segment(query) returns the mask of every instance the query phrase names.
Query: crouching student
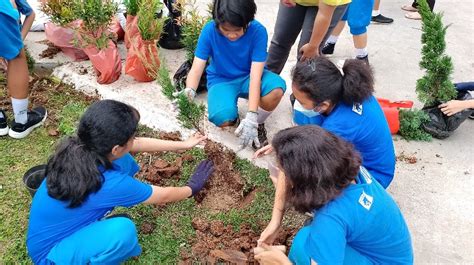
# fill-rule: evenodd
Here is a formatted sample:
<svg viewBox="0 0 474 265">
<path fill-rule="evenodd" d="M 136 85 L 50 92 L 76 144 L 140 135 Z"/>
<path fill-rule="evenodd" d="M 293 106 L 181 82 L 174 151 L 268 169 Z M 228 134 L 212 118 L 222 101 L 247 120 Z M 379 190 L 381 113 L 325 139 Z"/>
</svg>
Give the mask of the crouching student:
<svg viewBox="0 0 474 265">
<path fill-rule="evenodd" d="M 138 111 L 132 107 L 120 102 L 109 100 L 103 100 L 95 103 L 89 107 L 80 120 L 76 136 L 69 137 L 62 142 L 48 161 L 46 177 L 34 197 L 31 208 L 27 240 L 27 246 L 29 254 L 35 264 L 117 264 L 141 253 L 141 248 L 138 242 L 137 233 L 134 223 L 126 217 L 105 218 L 116 206 L 129 207 L 142 203 L 159 205 L 183 200 L 196 194 L 204 185 L 213 170 L 212 161 L 202 161 L 185 187 L 160 187 L 143 183 L 133 177 L 140 169 L 129 152 L 153 152 L 189 149 L 206 139 L 206 136 L 196 135 L 183 142 L 174 142 L 148 138 L 135 138 L 139 117 Z"/>
<path fill-rule="evenodd" d="M 302 213 L 311 212 L 315 217 L 295 235 L 288 258 L 278 250 L 269 250 L 254 257 L 262 264 L 359 264 L 413 264 L 413 252 L 410 234 L 402 213 L 393 199 L 361 164 L 361 158 L 352 145 L 333 134 L 317 126 L 298 126 L 278 132 L 272 142 L 280 169 L 273 213 L 271 221 L 259 238 L 259 245 L 266 246 L 271 245 L 277 236 L 286 203 Z"/>
<path fill-rule="evenodd" d="M 342 74 L 335 64 L 323 57 L 319 57 L 315 59 L 298 63 L 292 71 L 292 88 L 295 99 L 294 104 L 294 121 L 299 125 L 318 125 L 352 143 L 363 158 L 363 165 L 384 188 L 388 187 L 394 177 L 395 165 L 395 152 L 388 124 L 381 108 L 376 99 L 372 94 L 374 85 L 372 73 L 369 66 L 355 59 L 347 60 L 344 65 Z M 256 156 L 271 152 L 272 146 L 267 146 L 256 152 Z"/>
<path fill-rule="evenodd" d="M 286 88 L 284 80 L 278 75 L 263 68 L 267 57 L 267 44 L 268 36 L 265 27 L 259 22 L 254 19 L 256 11 L 256 3 L 252 0 L 216 0 L 214 3 L 213 20 L 205 25 L 199 38 L 193 64 L 186 82 L 187 87 L 183 92 L 190 98 L 194 98 L 202 74 L 206 67 L 206 63 L 209 58 L 211 64 L 207 67 L 208 89 L 208 108 L 209 120 L 217 126 L 222 127 L 231 126 L 239 123 L 239 119 L 237 103 L 239 97 L 248 99 L 248 107 L 246 115 L 236 130 L 236 134 L 240 136 L 240 143 L 243 148 L 252 143 L 255 149 L 267 143 L 266 132 L 264 122 L 279 103 Z"/>
</svg>

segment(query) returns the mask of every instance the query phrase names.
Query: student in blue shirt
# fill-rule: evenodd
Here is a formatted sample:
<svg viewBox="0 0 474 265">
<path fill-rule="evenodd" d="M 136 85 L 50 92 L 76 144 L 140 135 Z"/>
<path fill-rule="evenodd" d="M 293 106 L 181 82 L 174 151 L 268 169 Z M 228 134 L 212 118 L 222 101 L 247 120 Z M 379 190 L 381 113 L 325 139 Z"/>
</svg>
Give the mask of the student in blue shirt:
<svg viewBox="0 0 474 265">
<path fill-rule="evenodd" d="M 0 137 L 8 135 L 13 138 L 19 139 L 26 137 L 33 129 L 42 125 L 47 117 L 47 113 L 46 108 L 39 106 L 28 112 L 28 89 L 29 75 L 25 51 L 24 52 L 22 35 L 19 24 L 19 11 L 22 7 L 16 5 L 14 0 L 2 0 L 0 3 L 0 26 L 2 37 L 0 44 L 0 57 L 3 57 L 8 62 L 7 75 L 7 86 L 11 99 L 14 118 L 9 127 L 8 118 L 5 112 L 0 109 Z"/>
<path fill-rule="evenodd" d="M 213 20 L 205 25 L 199 38 L 192 67 L 188 76 L 186 83 L 187 88 L 182 92 L 193 100 L 202 74 L 206 67 L 206 63 L 209 59 L 211 64 L 207 67 L 208 89 L 208 106 L 209 120 L 217 126 L 224 127 L 239 124 L 237 102 L 238 98 L 248 98 L 248 107 L 246 117 L 241 121 L 235 133 L 240 136 L 240 143 L 243 148 L 252 143 L 254 149 L 267 144 L 267 140 L 264 122 L 279 103 L 286 88 L 284 80 L 278 75 L 264 69 L 267 53 L 268 36 L 265 27 L 259 22 L 254 19 L 256 11 L 256 3 L 252 0 L 216 0 L 214 3 Z"/>
<path fill-rule="evenodd" d="M 359 265 L 370 264 L 413 264 L 413 252 L 409 230 L 402 214 L 395 201 L 361 164 L 361 157 L 351 144 L 332 133 L 318 126 L 298 126 L 279 132 L 272 141 L 280 171 L 278 179 L 272 218 L 268 226 L 261 235 L 258 244 L 268 250 L 254 257 L 262 264 L 291 264 L 304 265 L 315 264 L 322 265 L 355 264 Z M 292 243 L 288 258 L 278 250 L 273 250 L 269 247 L 277 236 L 286 204 L 301 213 L 313 212 L 313 219 L 297 233 Z"/>
<path fill-rule="evenodd" d="M 91 105 L 81 118 L 76 135 L 66 139 L 61 143 L 48 161 L 46 177 L 34 196 L 31 208 L 27 238 L 26 242 L 29 254 L 35 264 L 117 264 L 142 253 L 138 242 L 137 233 L 134 223 L 128 217 L 106 217 L 116 206 L 129 207 L 142 203 L 161 205 L 166 203 L 179 201 L 191 197 L 201 190 L 213 170 L 212 161 L 202 161 L 185 187 L 160 187 L 147 184 L 133 178 L 140 168 L 129 152 L 152 152 L 181 150 L 188 149 L 205 140 L 206 136 L 196 135 L 183 142 L 164 141 L 156 139 L 135 137 L 139 119 L 139 111 L 128 105 L 114 100 L 102 100 Z"/>
<path fill-rule="evenodd" d="M 327 130 L 332 132 L 353 144 L 363 159 L 363 165 L 384 188 L 388 187 L 394 177 L 395 165 L 395 152 L 389 128 L 383 112 L 376 99 L 372 94 L 374 85 L 372 73 L 369 67 L 361 61 L 352 59 L 346 61 L 341 73 L 337 66 L 323 56 L 315 59 L 297 63 L 292 72 L 292 88 L 295 99 L 294 106 L 294 120 L 299 125 L 318 125 Z M 271 152 L 271 145 L 256 152 L 256 156 Z"/>
</svg>

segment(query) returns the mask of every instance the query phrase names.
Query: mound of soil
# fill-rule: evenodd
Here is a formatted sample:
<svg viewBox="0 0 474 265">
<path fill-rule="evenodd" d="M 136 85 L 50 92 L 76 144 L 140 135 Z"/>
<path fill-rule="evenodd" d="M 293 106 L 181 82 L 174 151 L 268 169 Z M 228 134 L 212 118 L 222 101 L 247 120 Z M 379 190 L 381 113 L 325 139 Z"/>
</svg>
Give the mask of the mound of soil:
<svg viewBox="0 0 474 265">
<path fill-rule="evenodd" d="M 146 180 L 154 185 L 160 185 L 163 178 L 164 179 L 168 179 L 173 178 L 180 179 L 180 171 L 184 160 L 185 161 L 191 161 L 195 158 L 189 155 L 184 155 L 177 158 L 174 162 L 170 163 L 160 158 L 161 154 L 157 154 L 153 155 L 146 153 L 142 153 L 136 158 L 141 168 L 141 170 L 138 175 L 138 178 Z"/>
<path fill-rule="evenodd" d="M 54 46 L 54 44 L 48 41 L 43 41 L 45 42 L 40 42 L 47 45 L 48 47 L 44 50 L 43 50 L 39 56 L 41 58 L 47 58 L 52 59 L 54 58 L 56 54 L 60 53 L 61 51 L 58 47 Z"/>
<path fill-rule="evenodd" d="M 191 259 L 206 262 L 212 264 L 219 262 L 224 262 L 242 264 L 254 263 L 253 250 L 256 246 L 260 234 L 251 229 L 249 224 L 243 224 L 238 231 L 234 230 L 230 225 L 225 226 L 223 222 L 217 221 L 208 222 L 197 218 L 193 220 L 192 225 L 196 232 L 196 242 L 192 247 L 192 257 L 183 257 L 184 263 L 191 263 Z M 289 246 L 289 240 L 295 232 L 291 229 L 283 229 L 274 243 Z"/>
<path fill-rule="evenodd" d="M 196 200 L 201 203 L 202 206 L 212 211 L 226 211 L 235 207 L 243 198 L 243 191 L 244 183 L 238 171 L 234 169 L 235 152 L 234 153 L 222 145 L 209 140 L 204 149 L 207 156 L 214 164 L 214 171 L 204 189 L 196 196 Z"/>
</svg>

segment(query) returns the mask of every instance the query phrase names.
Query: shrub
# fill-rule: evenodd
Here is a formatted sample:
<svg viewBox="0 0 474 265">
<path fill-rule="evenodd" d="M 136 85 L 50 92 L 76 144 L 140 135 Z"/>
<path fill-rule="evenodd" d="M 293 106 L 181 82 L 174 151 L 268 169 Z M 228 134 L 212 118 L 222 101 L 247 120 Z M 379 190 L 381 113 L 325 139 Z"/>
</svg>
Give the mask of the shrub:
<svg viewBox="0 0 474 265">
<path fill-rule="evenodd" d="M 429 121 L 430 119 L 427 113 L 422 110 L 408 110 L 400 109 L 400 128 L 399 133 L 404 139 L 408 140 L 425 141 L 429 141 L 432 139 L 431 135 L 424 131 L 422 125 Z"/>
<path fill-rule="evenodd" d="M 417 81 L 416 91 L 421 102 L 428 106 L 441 102 L 445 102 L 456 98 L 457 92 L 451 80 L 451 75 L 453 71 L 452 59 L 447 55 L 445 55 L 446 43 L 445 39 L 446 35 L 446 31 L 448 27 L 443 25 L 442 20 L 443 14 L 439 13 L 434 13 L 430 10 L 426 0 L 418 0 L 420 13 L 422 17 L 422 36 L 421 41 L 423 45 L 422 50 L 422 58 L 420 62 L 420 67 L 426 70 L 425 75 Z"/>
<path fill-rule="evenodd" d="M 136 16 L 139 10 L 139 7 L 141 0 L 124 0 L 123 4 L 124 4 L 127 10 L 127 15 L 129 15 Z"/>
<path fill-rule="evenodd" d="M 41 6 L 41 10 L 50 18 L 53 23 L 64 27 L 71 22 L 77 19 L 74 12 L 74 2 L 70 0 L 49 0 L 43 2 Z"/>
<path fill-rule="evenodd" d="M 163 31 L 163 27 L 166 19 L 162 18 L 156 18 L 156 11 L 161 9 L 162 7 L 160 0 L 141 0 L 139 6 L 139 10 L 137 14 L 138 18 L 138 28 L 143 40 L 156 40 L 160 38 Z"/>
<path fill-rule="evenodd" d="M 91 45 L 96 46 L 99 50 L 102 49 L 107 48 L 109 39 L 112 37 L 108 29 L 109 25 L 117 11 L 117 5 L 111 0 L 74 0 L 74 13 L 76 17 L 82 20 L 83 24 L 79 30 L 79 34 L 86 46 Z"/>
<path fill-rule="evenodd" d="M 180 7 L 183 8 L 182 14 L 183 14 L 180 22 L 182 25 L 182 43 L 185 47 L 187 59 L 192 62 L 194 57 L 195 50 L 197 46 L 198 40 L 203 27 L 208 22 L 212 19 L 212 17 L 209 12 L 207 16 L 201 16 L 198 11 L 196 5 L 195 0 L 189 1 L 185 4 Z M 210 6 L 208 7 L 212 10 Z"/>
</svg>

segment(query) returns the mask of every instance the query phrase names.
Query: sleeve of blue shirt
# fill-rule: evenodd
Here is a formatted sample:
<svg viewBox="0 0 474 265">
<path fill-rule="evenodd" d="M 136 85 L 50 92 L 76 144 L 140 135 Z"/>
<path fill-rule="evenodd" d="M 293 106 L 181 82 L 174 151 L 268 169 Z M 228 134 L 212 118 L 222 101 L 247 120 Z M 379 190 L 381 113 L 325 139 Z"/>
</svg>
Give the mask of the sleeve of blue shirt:
<svg viewBox="0 0 474 265">
<path fill-rule="evenodd" d="M 344 259 L 346 243 L 346 232 L 343 224 L 342 224 L 332 217 L 324 214 L 319 214 L 311 225 L 311 231 L 306 243 L 306 250 L 310 257 L 319 265 L 329 264 L 333 265 L 342 264 L 344 263 Z"/>
<path fill-rule="evenodd" d="M 27 16 L 31 15 L 33 12 L 33 10 L 26 0 L 15 0 L 15 2 L 17 6 L 19 12 L 24 15 Z"/>
<path fill-rule="evenodd" d="M 204 26 L 199 37 L 195 53 L 195 56 L 200 59 L 205 60 L 207 61 L 211 55 L 212 50 L 211 39 L 211 35 L 213 30 L 217 30 L 215 28 L 215 24 L 212 20 Z"/>
<path fill-rule="evenodd" d="M 267 51 L 268 35 L 266 29 L 262 26 L 258 26 L 256 30 L 254 37 L 254 47 L 252 53 L 252 62 L 265 62 L 267 58 Z"/>
<path fill-rule="evenodd" d="M 102 194 L 101 203 L 99 207 L 115 207 L 119 206 L 126 207 L 130 207 L 141 203 L 147 200 L 152 194 L 152 189 L 151 185 L 142 182 L 138 180 L 133 177 L 123 174 L 118 182 L 112 187 Z"/>
</svg>

